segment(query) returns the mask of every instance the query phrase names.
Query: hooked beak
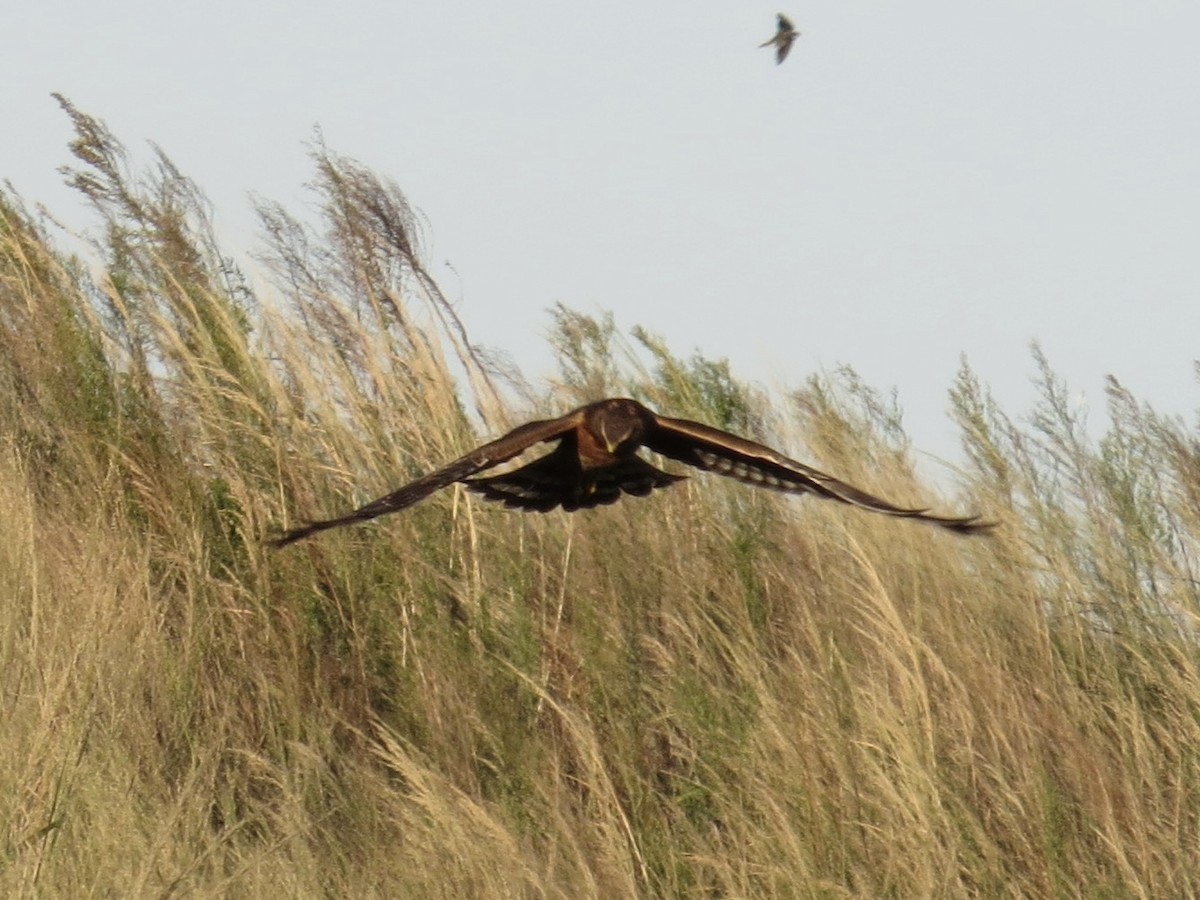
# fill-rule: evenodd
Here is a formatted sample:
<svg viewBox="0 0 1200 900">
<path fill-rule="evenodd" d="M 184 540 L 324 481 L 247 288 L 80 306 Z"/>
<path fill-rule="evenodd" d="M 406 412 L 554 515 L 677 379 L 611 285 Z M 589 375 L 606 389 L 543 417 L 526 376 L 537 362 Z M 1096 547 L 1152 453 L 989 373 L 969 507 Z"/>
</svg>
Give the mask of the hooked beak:
<svg viewBox="0 0 1200 900">
<path fill-rule="evenodd" d="M 615 455 L 618 443 L 611 438 L 602 424 L 599 430 L 605 447 L 607 451 L 610 455 Z"/>
</svg>

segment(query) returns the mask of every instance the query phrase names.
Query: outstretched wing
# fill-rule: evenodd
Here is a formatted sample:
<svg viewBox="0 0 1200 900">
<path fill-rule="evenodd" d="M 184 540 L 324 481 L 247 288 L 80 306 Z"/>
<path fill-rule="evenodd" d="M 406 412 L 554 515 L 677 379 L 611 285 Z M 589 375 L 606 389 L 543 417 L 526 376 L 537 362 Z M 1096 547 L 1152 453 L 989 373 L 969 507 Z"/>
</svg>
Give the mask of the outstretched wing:
<svg viewBox="0 0 1200 900">
<path fill-rule="evenodd" d="M 934 515 L 923 509 L 899 507 L 810 467 L 788 458 L 765 446 L 700 423 L 654 415 L 654 426 L 643 439 L 644 446 L 671 459 L 757 486 L 788 493 L 812 493 L 822 497 L 888 515 L 921 520 L 962 534 L 982 533 L 994 527 L 995 523 L 980 521 L 980 516 L 950 517 Z"/>
<path fill-rule="evenodd" d="M 304 526 L 286 531 L 282 536 L 269 542 L 274 546 L 282 547 L 315 533 L 328 529 L 367 520 L 411 506 L 438 490 L 514 458 L 535 444 L 560 438 L 577 428 L 582 419 L 581 411 L 577 410 L 557 419 L 531 422 L 524 425 L 433 472 L 421 477 L 397 490 L 343 516 L 332 519 L 312 522 Z"/>
<path fill-rule="evenodd" d="M 792 23 L 784 14 L 780 13 L 777 16 L 777 28 L 779 33 L 785 33 L 795 31 Z"/>
</svg>

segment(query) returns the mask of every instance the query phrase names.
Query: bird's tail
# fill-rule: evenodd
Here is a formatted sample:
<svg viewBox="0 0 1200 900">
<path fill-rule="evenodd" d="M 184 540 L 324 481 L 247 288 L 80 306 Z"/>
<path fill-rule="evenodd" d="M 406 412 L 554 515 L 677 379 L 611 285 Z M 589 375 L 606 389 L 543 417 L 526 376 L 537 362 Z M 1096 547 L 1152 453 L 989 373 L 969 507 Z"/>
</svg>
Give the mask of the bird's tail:
<svg viewBox="0 0 1200 900">
<path fill-rule="evenodd" d="M 577 463 L 571 465 L 552 454 L 513 471 L 497 476 L 467 480 L 468 489 L 481 495 L 487 500 L 504 503 L 505 507 L 544 512 L 560 506 L 569 511 L 613 503 L 624 493 L 641 497 L 686 477 L 665 473 L 636 456 L 591 473 L 580 472 Z"/>
</svg>

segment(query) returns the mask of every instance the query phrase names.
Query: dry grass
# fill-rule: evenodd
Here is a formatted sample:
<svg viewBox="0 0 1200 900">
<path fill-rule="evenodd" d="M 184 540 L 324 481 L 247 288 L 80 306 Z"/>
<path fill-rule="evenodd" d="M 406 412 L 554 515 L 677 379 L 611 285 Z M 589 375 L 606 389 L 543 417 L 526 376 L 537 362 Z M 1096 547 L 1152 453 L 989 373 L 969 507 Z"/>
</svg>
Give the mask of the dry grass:
<svg viewBox="0 0 1200 900">
<path fill-rule="evenodd" d="M 1112 428 L 1098 444 L 1085 439 L 1044 359 L 1043 400 L 1023 424 L 1007 419 L 965 367 L 952 395 L 971 463 L 963 495 L 1005 521 L 994 540 L 964 540 L 904 523 L 697 478 L 666 493 L 581 515 L 519 516 L 447 493 L 407 512 L 270 553 L 260 539 L 294 517 L 341 511 L 447 459 L 526 414 L 556 411 L 601 394 L 632 394 L 664 410 L 767 436 L 899 501 L 931 498 L 910 470 L 897 414 L 852 375 L 807 384 L 775 412 L 715 362 L 676 359 L 656 337 L 635 332 L 637 352 L 605 321 L 555 310 L 563 383 L 540 401 L 474 347 L 419 260 L 414 220 L 399 191 L 350 161 L 316 152 L 322 235 L 273 206 L 262 209 L 276 289 L 267 299 L 252 292 L 218 253 L 201 197 L 164 157 L 149 175 L 131 177 L 114 137 L 67 105 L 78 132 L 76 180 L 104 224 L 98 277 L 56 249 L 15 197 L 0 195 L 0 553 L 0 893 L 5 896 L 728 897 L 1192 896 L 1200 892 L 1200 688 L 1196 635 L 1200 438 L 1111 386 Z"/>
</svg>

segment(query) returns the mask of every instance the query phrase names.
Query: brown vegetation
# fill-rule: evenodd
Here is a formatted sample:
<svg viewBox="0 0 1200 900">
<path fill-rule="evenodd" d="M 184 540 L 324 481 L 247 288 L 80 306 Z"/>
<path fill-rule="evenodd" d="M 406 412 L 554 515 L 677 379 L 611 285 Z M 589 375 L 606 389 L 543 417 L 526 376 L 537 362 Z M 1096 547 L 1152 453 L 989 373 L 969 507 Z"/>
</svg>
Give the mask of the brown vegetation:
<svg viewBox="0 0 1200 900">
<path fill-rule="evenodd" d="M 98 122 L 67 106 L 78 131 L 76 181 L 104 223 L 93 268 L 60 251 L 14 195 L 0 194 L 0 523 L 0 893 L 5 896 L 722 897 L 1190 896 L 1200 893 L 1200 690 L 1196 633 L 1200 480 L 1198 436 L 1110 386 L 1111 427 L 1098 443 L 1087 440 L 1044 359 L 1041 401 L 1025 425 L 1006 418 L 965 367 L 952 394 L 970 463 L 960 504 L 1003 519 L 994 539 L 971 541 L 836 506 L 779 497 L 711 479 L 584 514 L 523 515 L 477 504 L 456 488 L 402 513 L 274 553 L 262 541 L 276 527 L 374 497 L 515 423 L 613 393 L 773 442 L 900 503 L 937 499 L 914 478 L 895 411 L 849 374 L 804 385 L 779 413 L 708 359 L 678 360 L 655 337 L 635 331 L 636 354 L 607 322 L 556 309 L 554 343 L 562 362 L 562 384 L 539 399 L 475 348 L 419 260 L 413 217 L 397 189 L 322 148 L 314 155 L 324 234 L 317 235 L 276 206 L 261 209 L 275 286 L 268 298 L 249 288 L 215 246 L 198 192 L 163 157 L 148 176 L 130 176 L 120 147 Z"/>
</svg>

